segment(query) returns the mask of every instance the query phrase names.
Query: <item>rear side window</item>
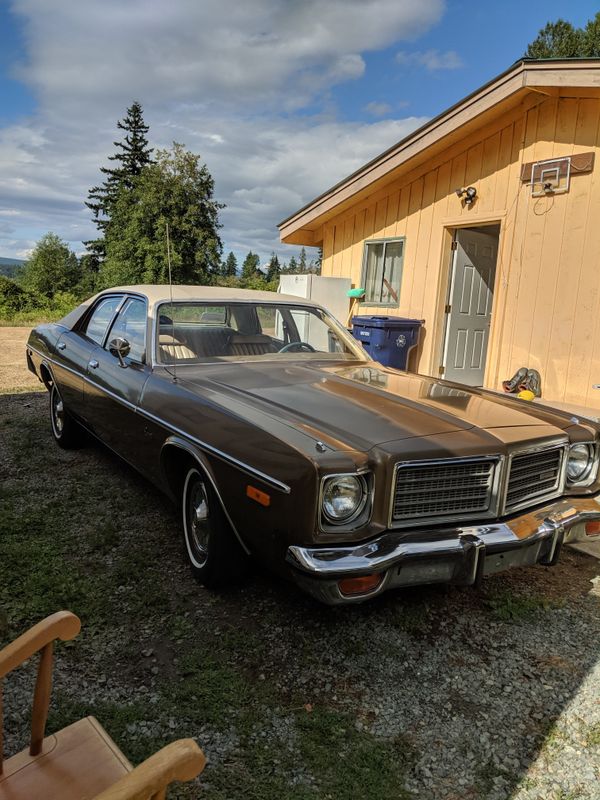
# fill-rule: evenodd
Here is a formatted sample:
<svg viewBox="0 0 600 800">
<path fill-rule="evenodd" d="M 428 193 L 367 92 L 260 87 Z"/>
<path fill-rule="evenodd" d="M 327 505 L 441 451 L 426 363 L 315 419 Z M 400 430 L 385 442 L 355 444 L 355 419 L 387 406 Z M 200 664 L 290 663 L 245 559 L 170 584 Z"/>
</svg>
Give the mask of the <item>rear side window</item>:
<svg viewBox="0 0 600 800">
<path fill-rule="evenodd" d="M 119 313 L 111 329 L 108 341 L 120 337 L 125 339 L 129 342 L 130 348 L 129 358 L 134 361 L 144 363 L 145 357 L 146 319 L 147 319 L 145 302 L 136 298 L 129 298 Z"/>
<path fill-rule="evenodd" d="M 113 318 L 116 311 L 122 300 L 122 296 L 112 296 L 100 301 L 92 313 L 82 331 L 87 337 L 98 344 L 101 344 L 103 340 L 109 325 Z"/>
</svg>

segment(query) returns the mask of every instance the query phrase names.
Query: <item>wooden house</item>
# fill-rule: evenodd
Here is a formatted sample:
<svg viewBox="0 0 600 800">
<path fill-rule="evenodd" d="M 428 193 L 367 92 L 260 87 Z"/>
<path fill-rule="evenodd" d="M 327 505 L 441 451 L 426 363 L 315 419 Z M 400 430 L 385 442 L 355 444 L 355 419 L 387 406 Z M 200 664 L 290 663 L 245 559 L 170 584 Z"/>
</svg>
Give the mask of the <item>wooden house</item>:
<svg viewBox="0 0 600 800">
<path fill-rule="evenodd" d="M 600 408 L 600 325 L 600 166 L 596 155 L 600 145 L 600 59 L 522 61 L 368 163 L 282 222 L 279 227 L 282 242 L 323 248 L 322 275 L 350 277 L 353 285 L 367 290 L 360 312 L 425 319 L 421 342 L 409 367 L 420 372 L 496 389 L 521 366 L 540 370 L 544 398 Z"/>
</svg>

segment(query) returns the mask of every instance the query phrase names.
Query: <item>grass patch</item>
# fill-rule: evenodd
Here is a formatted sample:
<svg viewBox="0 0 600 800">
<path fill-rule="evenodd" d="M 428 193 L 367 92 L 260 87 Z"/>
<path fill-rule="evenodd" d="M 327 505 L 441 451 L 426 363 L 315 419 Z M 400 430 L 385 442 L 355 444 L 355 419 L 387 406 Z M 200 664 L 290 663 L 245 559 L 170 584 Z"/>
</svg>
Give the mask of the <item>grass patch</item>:
<svg viewBox="0 0 600 800">
<path fill-rule="evenodd" d="M 518 623 L 530 620 L 543 611 L 559 608 L 564 605 L 564 601 L 559 601 L 545 597 L 532 595 L 531 596 L 515 595 L 508 591 L 493 594 L 484 600 L 484 604 L 491 613 L 493 617 L 499 621 L 510 623 Z"/>
<path fill-rule="evenodd" d="M 586 747 L 600 747 L 600 722 L 598 722 L 588 728 L 586 735 Z"/>
</svg>

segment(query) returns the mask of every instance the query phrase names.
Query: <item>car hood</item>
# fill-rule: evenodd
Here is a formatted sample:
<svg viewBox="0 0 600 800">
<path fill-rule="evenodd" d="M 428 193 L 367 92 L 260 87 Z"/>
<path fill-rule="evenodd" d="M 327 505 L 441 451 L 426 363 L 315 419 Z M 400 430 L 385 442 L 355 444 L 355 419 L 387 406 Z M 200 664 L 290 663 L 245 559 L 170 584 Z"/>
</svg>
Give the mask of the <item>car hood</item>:
<svg viewBox="0 0 600 800">
<path fill-rule="evenodd" d="M 317 363 L 232 362 L 225 364 L 188 367 L 177 376 L 191 388 L 233 408 L 251 405 L 255 410 L 271 414 L 332 446 L 366 450 L 383 443 L 415 437 L 437 436 L 476 428 L 487 431 L 505 429 L 545 427 L 544 433 L 560 433 L 572 424 L 566 415 L 531 406 L 496 394 L 419 375 L 401 372 L 372 364 L 348 365 Z"/>
</svg>

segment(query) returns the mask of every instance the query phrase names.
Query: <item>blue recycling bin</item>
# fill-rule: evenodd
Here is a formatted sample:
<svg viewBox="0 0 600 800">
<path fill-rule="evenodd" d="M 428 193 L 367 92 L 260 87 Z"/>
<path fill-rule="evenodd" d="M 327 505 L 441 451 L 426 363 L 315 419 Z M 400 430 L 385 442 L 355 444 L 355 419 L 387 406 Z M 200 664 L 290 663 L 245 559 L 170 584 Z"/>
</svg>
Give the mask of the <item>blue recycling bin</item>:
<svg viewBox="0 0 600 800">
<path fill-rule="evenodd" d="M 352 320 L 352 331 L 354 338 L 360 341 L 372 358 L 384 365 L 403 370 L 407 369 L 410 352 L 418 343 L 421 329 L 425 321 L 418 319 L 410 319 L 398 317 L 378 316 L 368 316 L 354 316 Z"/>
</svg>

